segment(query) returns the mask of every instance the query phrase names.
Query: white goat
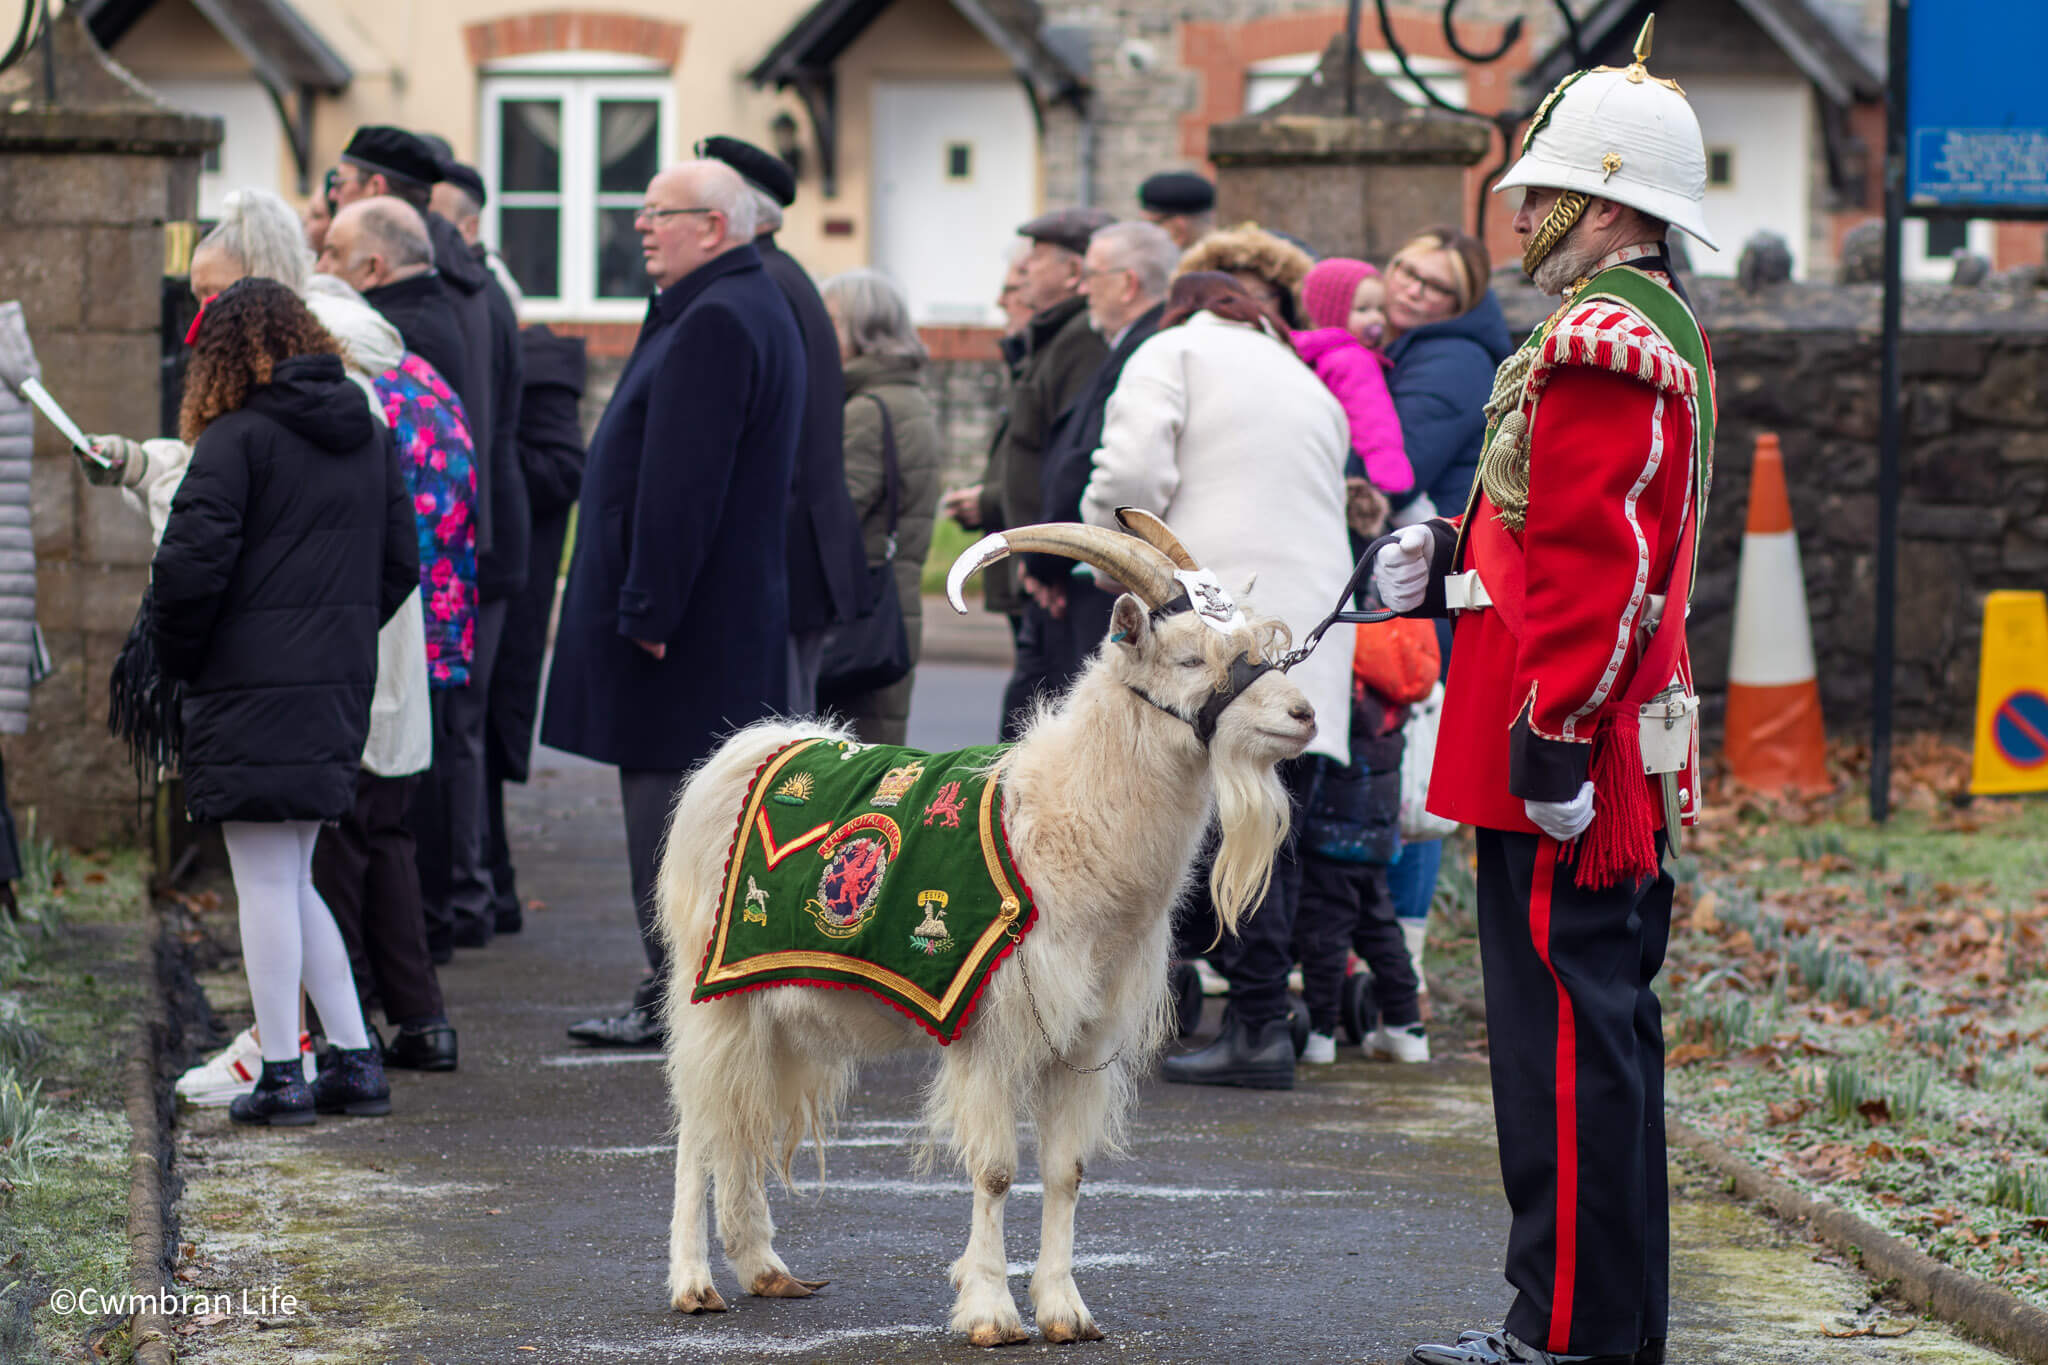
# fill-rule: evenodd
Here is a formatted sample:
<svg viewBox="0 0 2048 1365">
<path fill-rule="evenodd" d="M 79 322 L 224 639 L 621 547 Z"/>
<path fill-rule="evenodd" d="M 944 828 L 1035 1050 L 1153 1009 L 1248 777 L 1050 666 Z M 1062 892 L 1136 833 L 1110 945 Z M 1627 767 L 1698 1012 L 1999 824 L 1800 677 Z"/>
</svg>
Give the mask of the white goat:
<svg viewBox="0 0 2048 1365">
<path fill-rule="evenodd" d="M 1044 706 L 1000 768 L 1010 846 L 1036 900 L 1038 923 L 989 981 L 975 1016 L 943 1056 L 926 1098 L 927 1126 L 957 1154 L 975 1189 L 971 1237 L 953 1268 L 952 1330 L 984 1347 L 1027 1337 L 1005 1277 L 1004 1201 L 1019 1166 L 1018 1110 L 1028 1104 L 1036 1119 L 1043 1194 L 1041 1248 L 1029 1289 L 1039 1332 L 1054 1343 L 1102 1336 L 1072 1279 L 1073 1220 L 1085 1160 L 1118 1142 L 1135 1089 L 1166 1037 L 1170 918 L 1213 810 L 1222 825 L 1212 895 L 1226 929 L 1263 895 L 1289 812 L 1274 766 L 1300 753 L 1316 732 L 1312 707 L 1281 671 L 1246 679 L 1239 658 L 1265 659 L 1284 647 L 1284 626 L 1243 616 L 1154 517 L 1127 520 L 1143 539 L 1076 524 L 1020 528 L 984 540 L 956 564 L 948 587 L 960 611 L 959 584 L 976 569 L 1015 550 L 1053 552 L 1094 564 L 1130 589 L 1114 605 L 1111 637 L 1062 701 Z M 771 753 L 796 740 L 845 732 L 810 720 L 753 725 L 730 739 L 689 778 L 673 814 L 659 877 L 661 927 L 675 975 L 666 994 L 667 1072 L 679 1128 L 668 1278 L 673 1307 L 686 1312 L 725 1310 L 709 1270 L 705 1181 L 712 1175 L 723 1250 L 740 1283 L 756 1296 L 805 1297 L 818 1285 L 796 1280 L 774 1250 L 764 1175 L 772 1166 L 786 1181 L 796 1145 L 828 1124 L 860 1060 L 931 1041 L 915 1024 L 864 993 L 783 987 L 690 1004 L 690 978 L 713 930 L 735 818 L 752 777 Z M 1206 745 L 1194 729 L 1206 702 L 1226 698 Z"/>
</svg>

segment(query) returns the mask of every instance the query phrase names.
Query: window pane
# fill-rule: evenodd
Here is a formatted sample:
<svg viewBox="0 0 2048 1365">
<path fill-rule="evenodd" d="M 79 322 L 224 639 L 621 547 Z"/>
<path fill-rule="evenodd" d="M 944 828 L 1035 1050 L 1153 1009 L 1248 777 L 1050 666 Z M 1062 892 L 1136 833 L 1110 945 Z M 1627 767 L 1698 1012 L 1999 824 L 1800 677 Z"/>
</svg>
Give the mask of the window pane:
<svg viewBox="0 0 2048 1365">
<path fill-rule="evenodd" d="M 1929 220 L 1927 224 L 1927 242 L 1926 255 L 1930 258 L 1945 258 L 1967 249 L 1969 221 L 1961 219 L 1942 218 Z"/>
<path fill-rule="evenodd" d="M 633 207 L 597 209 L 595 293 L 599 299 L 646 299 L 652 287 L 642 255 L 639 234 L 633 223 L 636 211 Z"/>
<path fill-rule="evenodd" d="M 561 103 L 554 100 L 509 100 L 499 103 L 501 127 L 498 191 L 502 193 L 530 192 L 553 193 L 560 190 Z"/>
<path fill-rule="evenodd" d="M 514 277 L 529 297 L 553 298 L 560 296 L 560 210 L 552 208 L 505 208 L 499 210 L 499 249 Z"/>
<path fill-rule="evenodd" d="M 605 100 L 598 103 L 598 192 L 641 194 L 659 169 L 659 104 L 648 100 Z"/>
</svg>

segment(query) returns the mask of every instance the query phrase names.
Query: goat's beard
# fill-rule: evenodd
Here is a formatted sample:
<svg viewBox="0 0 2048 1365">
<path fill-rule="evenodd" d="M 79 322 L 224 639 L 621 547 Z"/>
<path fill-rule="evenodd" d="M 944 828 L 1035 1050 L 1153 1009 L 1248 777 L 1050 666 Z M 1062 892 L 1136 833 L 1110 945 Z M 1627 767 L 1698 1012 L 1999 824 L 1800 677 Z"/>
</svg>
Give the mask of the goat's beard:
<svg viewBox="0 0 2048 1365">
<path fill-rule="evenodd" d="M 1558 295 L 1575 282 L 1588 275 L 1604 254 L 1595 247 L 1587 244 L 1584 224 L 1575 225 L 1537 266 L 1530 278 L 1540 292 L 1547 295 Z"/>
<path fill-rule="evenodd" d="M 1211 900 L 1219 921 L 1219 932 L 1235 933 L 1239 920 L 1261 902 L 1268 888 L 1278 848 L 1287 835 L 1290 823 L 1290 803 L 1273 762 L 1252 763 L 1219 757 L 1212 769 L 1221 836 L 1210 875 Z"/>
</svg>

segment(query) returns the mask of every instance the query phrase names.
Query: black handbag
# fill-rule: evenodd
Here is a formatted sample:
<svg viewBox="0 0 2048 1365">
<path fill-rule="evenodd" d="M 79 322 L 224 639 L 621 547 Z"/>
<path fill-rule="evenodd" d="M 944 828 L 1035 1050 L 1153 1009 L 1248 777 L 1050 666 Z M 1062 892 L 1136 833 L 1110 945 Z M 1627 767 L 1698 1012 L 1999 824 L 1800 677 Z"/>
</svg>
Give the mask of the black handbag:
<svg viewBox="0 0 2048 1365">
<path fill-rule="evenodd" d="M 112 736 L 123 741 L 139 773 L 148 776 L 177 768 L 183 740 L 182 711 L 185 685 L 163 675 L 155 645 L 153 587 L 146 587 L 128 637 L 117 655 L 109 681 L 108 729 Z"/>
<path fill-rule="evenodd" d="M 870 568 L 870 610 L 855 619 L 829 628 L 824 639 L 817 691 L 821 707 L 829 700 L 861 695 L 895 683 L 908 674 L 912 667 L 908 637 L 895 578 L 900 497 L 898 454 L 891 416 L 879 396 L 867 393 L 880 414 L 886 498 L 889 511 L 885 558 L 881 565 Z"/>
</svg>

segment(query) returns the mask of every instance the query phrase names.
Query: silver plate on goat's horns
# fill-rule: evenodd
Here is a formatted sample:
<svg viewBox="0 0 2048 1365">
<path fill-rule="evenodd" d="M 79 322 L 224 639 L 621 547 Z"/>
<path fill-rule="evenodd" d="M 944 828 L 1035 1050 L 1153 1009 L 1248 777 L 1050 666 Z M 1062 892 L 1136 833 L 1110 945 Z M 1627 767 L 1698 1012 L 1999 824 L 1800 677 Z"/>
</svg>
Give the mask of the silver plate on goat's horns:
<svg viewBox="0 0 2048 1365">
<path fill-rule="evenodd" d="M 1186 592 L 1195 612 L 1205 624 L 1222 633 L 1228 633 L 1244 627 L 1247 623 L 1241 610 L 1213 572 L 1206 569 L 1176 571 L 1174 576 Z"/>
</svg>

